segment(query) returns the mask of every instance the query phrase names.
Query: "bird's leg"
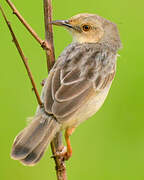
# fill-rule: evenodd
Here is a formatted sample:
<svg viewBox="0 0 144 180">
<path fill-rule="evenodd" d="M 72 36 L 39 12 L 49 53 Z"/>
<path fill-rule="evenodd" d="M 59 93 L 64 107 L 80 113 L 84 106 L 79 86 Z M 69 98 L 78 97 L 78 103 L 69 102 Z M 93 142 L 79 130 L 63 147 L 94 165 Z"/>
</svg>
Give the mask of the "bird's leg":
<svg viewBox="0 0 144 180">
<path fill-rule="evenodd" d="M 75 129 L 75 127 L 71 128 L 67 128 L 65 131 L 65 137 L 67 149 L 66 150 L 65 146 L 61 152 L 55 152 L 57 153 L 53 156 L 51 157 L 55 157 L 55 156 L 65 159 L 63 160 L 68 160 L 72 155 L 72 149 L 70 141 L 70 138 L 69 138 L 72 134 Z"/>
<path fill-rule="evenodd" d="M 65 131 L 65 137 L 67 148 L 67 153 L 66 151 L 64 156 L 65 160 L 68 160 L 72 155 L 72 147 L 70 141 L 70 137 L 75 129 L 76 128 L 67 128 Z"/>
</svg>

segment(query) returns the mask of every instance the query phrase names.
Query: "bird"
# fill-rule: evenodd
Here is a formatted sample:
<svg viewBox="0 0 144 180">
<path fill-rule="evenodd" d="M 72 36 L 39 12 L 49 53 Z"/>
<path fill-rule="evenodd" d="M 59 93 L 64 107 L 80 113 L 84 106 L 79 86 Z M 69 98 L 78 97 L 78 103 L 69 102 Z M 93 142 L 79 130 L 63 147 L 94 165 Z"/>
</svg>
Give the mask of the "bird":
<svg viewBox="0 0 144 180">
<path fill-rule="evenodd" d="M 41 97 L 43 103 L 43 107 L 38 107 L 32 120 L 16 137 L 12 146 L 11 157 L 15 160 L 19 160 L 24 165 L 29 166 L 33 166 L 39 162 L 51 141 L 52 141 L 57 133 L 64 130 L 67 147 L 67 150 L 62 154 L 67 161 L 72 155 L 72 148 L 70 142 L 70 136 L 77 127 L 83 122 L 95 114 L 103 104 L 107 96 L 116 72 L 116 63 L 118 54 L 118 50 L 122 48 L 119 32 L 116 24 L 96 14 L 82 13 L 71 17 L 67 20 L 58 20 L 50 22 L 54 25 L 66 28 L 71 34 L 73 38 L 72 42 L 63 50 L 50 72 L 46 80 L 42 90 Z"/>
</svg>

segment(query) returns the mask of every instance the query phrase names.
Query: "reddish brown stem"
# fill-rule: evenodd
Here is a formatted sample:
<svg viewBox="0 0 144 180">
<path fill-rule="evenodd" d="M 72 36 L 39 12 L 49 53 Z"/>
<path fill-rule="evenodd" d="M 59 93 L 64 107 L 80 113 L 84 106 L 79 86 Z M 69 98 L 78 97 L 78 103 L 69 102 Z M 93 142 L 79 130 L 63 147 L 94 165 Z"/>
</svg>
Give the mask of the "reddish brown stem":
<svg viewBox="0 0 144 180">
<path fill-rule="evenodd" d="M 32 84 L 33 88 L 34 91 L 39 105 L 42 106 L 43 106 L 43 103 L 42 103 L 38 92 L 33 78 L 32 74 L 28 65 L 27 59 L 24 54 L 21 48 L 15 35 L 11 25 L 9 21 L 8 21 L 4 12 L 1 6 L 0 5 L 0 9 L 7 25 L 11 34 L 11 35 L 13 39 L 13 41 L 21 57 L 27 71 L 29 77 Z"/>
<path fill-rule="evenodd" d="M 46 40 L 44 41 L 40 39 L 36 33 L 31 27 L 24 19 L 18 11 L 10 0 L 6 0 L 9 5 L 13 11 L 13 12 L 32 35 L 40 44 L 46 51 L 47 65 L 48 71 L 51 69 L 55 62 L 54 46 L 53 39 L 53 32 L 51 23 L 52 19 L 52 5 L 51 0 L 44 0 L 44 10 L 45 30 L 45 36 Z M 8 26 L 10 31 L 13 38 L 13 40 L 22 59 L 25 66 L 30 79 L 33 86 L 34 91 L 36 95 L 38 103 L 41 106 L 43 106 L 39 95 L 34 82 L 32 75 L 27 62 L 27 58 L 25 57 L 23 52 L 20 46 L 14 33 L 10 24 L 6 18 L 6 17 L 2 9 L 1 7 L 1 9 L 2 13 Z M 66 173 L 66 169 L 64 161 L 65 160 L 61 157 L 54 156 L 55 163 L 56 165 L 56 169 L 57 179 L 60 180 L 66 180 L 67 178 Z M 51 144 L 51 147 L 53 155 L 55 155 L 55 154 L 63 149 L 62 136 L 62 132 L 58 133 L 54 139 Z"/>
<path fill-rule="evenodd" d="M 48 72 L 50 70 L 55 62 L 54 48 L 53 37 L 53 31 L 51 21 L 52 23 L 52 0 L 44 0 L 44 13 L 45 31 L 45 35 L 46 41 L 49 45 L 51 51 L 50 52 L 50 53 L 46 51 L 46 55 L 48 68 Z M 61 157 L 59 157 L 55 156 L 56 152 L 58 152 L 62 150 L 63 146 L 62 140 L 62 136 L 61 132 L 59 132 L 54 139 L 51 144 L 52 153 L 53 153 L 56 166 L 56 170 L 57 178 L 59 180 L 66 180 L 67 178 L 66 173 L 66 169 L 64 161 L 65 160 Z"/>
<path fill-rule="evenodd" d="M 47 43 L 48 43 L 50 50 L 50 52 L 47 52 L 46 50 L 47 65 L 48 71 L 51 69 L 55 62 L 54 46 L 53 39 L 53 29 L 51 24 L 52 18 L 52 9 L 51 0 L 44 0 L 44 14 L 45 30 L 45 38 Z"/>
<path fill-rule="evenodd" d="M 63 156 L 54 156 L 58 153 L 56 152 L 62 152 L 62 151 L 64 147 L 62 141 L 62 133 L 60 132 L 59 134 L 58 132 L 54 139 L 51 143 L 51 147 L 53 155 L 53 156 L 55 163 L 56 166 L 55 167 L 56 170 L 57 180 L 67 180 L 66 169 L 66 168 Z"/>
<path fill-rule="evenodd" d="M 21 22 L 31 34 L 41 46 L 42 48 L 48 51 L 52 48 L 50 47 L 49 47 L 47 43 L 38 36 L 37 34 L 32 28 L 25 20 L 19 12 L 14 5 L 10 0 L 6 0 L 6 1 L 10 7 L 13 11 L 13 14 L 15 14 Z"/>
</svg>

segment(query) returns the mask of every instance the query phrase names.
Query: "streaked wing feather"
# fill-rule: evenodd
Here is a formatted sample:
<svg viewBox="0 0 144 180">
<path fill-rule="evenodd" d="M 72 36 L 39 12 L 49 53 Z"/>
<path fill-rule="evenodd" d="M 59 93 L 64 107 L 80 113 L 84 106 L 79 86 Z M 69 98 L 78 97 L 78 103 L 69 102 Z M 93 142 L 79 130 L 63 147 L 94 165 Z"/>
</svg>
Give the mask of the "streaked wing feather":
<svg viewBox="0 0 144 180">
<path fill-rule="evenodd" d="M 102 84 L 101 85 L 100 89 L 104 89 L 109 83 L 111 83 L 114 78 L 115 74 L 115 72 L 112 73 L 107 75 L 104 79 Z"/>
<path fill-rule="evenodd" d="M 44 91 L 43 89 L 44 95 L 44 104 L 46 112 L 50 113 L 51 115 L 52 111 L 52 107 L 54 100 L 52 96 L 52 89 L 51 91 L 52 87 L 52 82 L 53 74 L 55 73 L 51 72 L 50 73 L 46 82 L 46 85 L 44 87 Z"/>
<path fill-rule="evenodd" d="M 74 83 L 67 85 L 61 85 L 61 86 L 56 93 L 55 96 L 56 101 L 61 102 L 69 101 L 77 97 L 87 89 L 89 88 L 91 83 L 89 82 L 91 81 L 84 80 L 82 81 L 78 81 Z"/>
<path fill-rule="evenodd" d="M 110 84 L 111 83 L 115 76 L 115 65 L 114 65 L 111 71 L 112 72 L 107 72 L 106 76 L 103 77 L 102 75 L 99 75 L 93 83 L 93 86 L 96 91 L 99 90 L 101 90 L 107 87 L 109 83 Z"/>
<path fill-rule="evenodd" d="M 51 89 L 53 100 L 55 100 L 55 95 L 57 91 L 57 89 L 58 91 L 61 86 L 60 77 L 60 69 L 56 69 L 56 70 L 53 76 L 52 80 L 52 84 Z"/>
<path fill-rule="evenodd" d="M 81 105 L 82 103 L 86 101 L 86 100 L 90 95 L 93 91 L 93 89 L 91 85 L 89 88 L 85 89 L 85 91 L 84 92 L 80 94 L 76 97 L 70 100 L 62 102 L 59 102 L 55 101 L 53 105 L 52 110 L 55 116 L 59 118 L 63 118 L 69 115 L 73 112 L 77 110 Z"/>
<path fill-rule="evenodd" d="M 82 79 L 84 78 L 80 78 L 80 70 L 77 68 L 75 68 L 75 69 L 71 71 L 67 74 L 64 76 L 65 73 L 63 71 L 65 70 L 61 70 L 62 78 L 61 76 L 62 80 L 62 83 L 65 84 L 72 84 L 76 82 L 84 80 Z"/>
</svg>

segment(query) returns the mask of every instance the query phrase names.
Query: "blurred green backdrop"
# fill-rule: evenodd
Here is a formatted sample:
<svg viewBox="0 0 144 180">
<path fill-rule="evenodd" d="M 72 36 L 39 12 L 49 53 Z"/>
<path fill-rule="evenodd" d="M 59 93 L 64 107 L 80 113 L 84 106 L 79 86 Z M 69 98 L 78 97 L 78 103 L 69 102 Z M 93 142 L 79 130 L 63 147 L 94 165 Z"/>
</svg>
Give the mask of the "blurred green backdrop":
<svg viewBox="0 0 144 180">
<path fill-rule="evenodd" d="M 119 29 L 123 45 L 123 49 L 119 52 L 120 56 L 118 59 L 117 73 L 108 97 L 100 111 L 92 118 L 79 126 L 71 138 L 73 149 L 73 157 L 66 163 L 67 169 L 68 179 L 83 180 L 91 179 L 104 180 L 144 180 L 144 120 L 143 116 L 144 108 L 144 51 L 143 47 L 144 37 L 144 0 L 133 1 L 129 0 L 122 0 L 118 1 L 112 0 L 91 0 L 87 1 L 79 0 L 74 0 L 70 1 L 66 0 L 53 0 L 53 9 L 54 19 L 65 19 L 82 12 L 96 13 L 118 24 Z M 30 83 L 23 65 L 14 45 L 11 40 L 10 34 L 0 13 L 0 110 L 0 176 L 0 180 L 42 180 L 56 180 L 53 160 L 49 158 L 51 155 L 50 148 L 38 165 L 34 167 L 27 167 L 23 166 L 17 161 L 11 160 L 9 155 L 14 137 L 19 131 L 25 127 L 26 123 L 26 117 L 33 115 L 37 105 L 34 93 L 32 92 Z M 40 83 L 47 75 L 45 56 L 44 52 L 12 13 L 5 0 L 0 1 L 8 16 L 13 26 L 25 53 L 29 60 L 29 63 L 38 86 L 38 90 L 42 90 Z M 24 17 L 32 26 L 36 31 L 40 37 L 44 38 L 43 6 L 43 1 L 26 1 L 12 0 Z M 71 37 L 65 29 L 54 26 L 54 32 L 56 56 L 71 42 Z"/>
</svg>

